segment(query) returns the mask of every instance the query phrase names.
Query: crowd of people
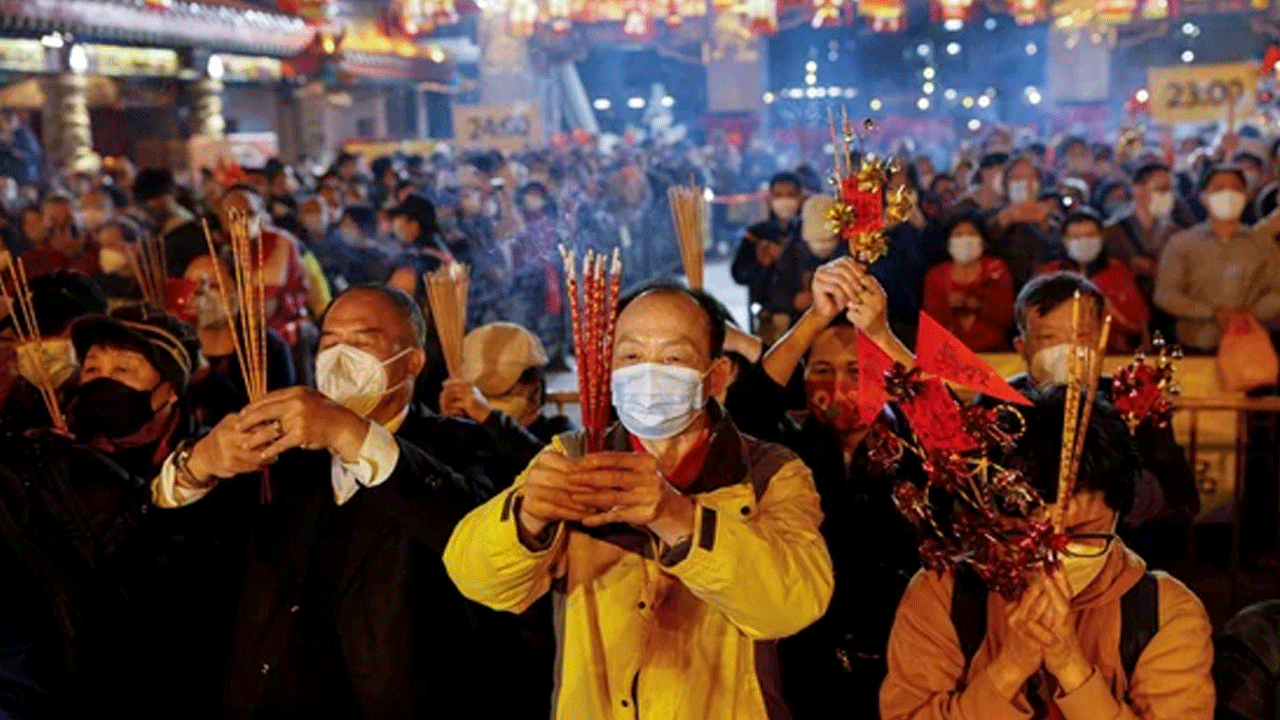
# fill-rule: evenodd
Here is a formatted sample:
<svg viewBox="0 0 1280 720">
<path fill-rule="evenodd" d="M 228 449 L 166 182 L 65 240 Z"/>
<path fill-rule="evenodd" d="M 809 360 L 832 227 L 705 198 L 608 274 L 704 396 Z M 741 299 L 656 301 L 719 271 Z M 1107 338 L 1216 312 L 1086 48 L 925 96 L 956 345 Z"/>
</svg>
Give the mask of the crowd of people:
<svg viewBox="0 0 1280 720">
<path fill-rule="evenodd" d="M 1250 720 L 1272 710 L 1262 630 L 1277 610 L 1257 607 L 1232 623 L 1217 673 L 1210 620 L 1198 598 L 1174 577 L 1200 501 L 1193 468 L 1168 427 L 1131 428 L 1100 392 L 1067 513 L 1060 568 L 1035 574 L 1021 599 L 1005 599 L 972 574 L 921 571 L 915 531 L 894 509 L 893 480 L 925 473 L 924 463 L 904 461 L 890 478 L 873 458 L 874 423 L 909 434 L 909 422 L 892 403 L 870 418 L 859 408 L 859 333 L 909 368 L 922 309 L 976 351 L 1016 349 L 1027 370 L 1009 383 L 1028 398 L 1025 434 L 1004 450 L 1046 500 L 1055 502 L 1073 298 L 1083 298 L 1082 342 L 1095 345 L 1110 314 L 1116 351 L 1147 347 L 1158 329 L 1193 350 L 1210 351 L 1236 316 L 1273 324 L 1280 315 L 1280 249 L 1275 239 L 1276 157 L 1251 156 L 1244 136 L 1175 169 L 1144 153 L 1123 161 L 1080 140 L 1017 149 L 1002 130 L 947 174 L 921 156 L 895 164 L 888 190 L 909 189 L 912 217 L 889 229 L 890 253 L 865 269 L 833 237 L 818 171 L 781 169 L 760 144 L 741 152 L 718 134 L 703 149 L 688 143 L 610 147 L 558 144 L 535 152 L 364 158 L 344 152 L 323 172 L 301 163 L 204 171 L 194 187 L 163 170 L 114 161 L 95 173 L 53 178 L 15 173 L 5 178 L 5 291 L 32 298 L 0 307 L 0 542 L 8 583 L 0 601 L 0 717 L 27 720 L 113 709 L 141 717 L 426 719 L 444 714 L 528 718 L 957 718 L 1213 718 Z M 557 245 L 624 252 L 627 291 L 618 306 L 610 383 L 616 423 L 590 438 L 547 407 L 547 381 L 572 351 Z M 760 313 L 745 329 L 715 296 L 669 280 L 679 260 L 664 189 L 692 178 L 721 192 L 765 190 L 769 218 L 747 230 L 732 266 Z M 461 370 L 450 378 L 426 300 L 424 273 L 455 262 L 472 271 Z M 229 292 L 246 273 L 264 279 L 263 392 L 251 393 L 241 364 L 245 312 Z M 261 242 L 258 258 L 238 257 L 231 236 L 242 228 Z M 716 211 L 708 251 L 733 224 Z M 163 293 L 143 268 L 158 263 Z"/>
</svg>

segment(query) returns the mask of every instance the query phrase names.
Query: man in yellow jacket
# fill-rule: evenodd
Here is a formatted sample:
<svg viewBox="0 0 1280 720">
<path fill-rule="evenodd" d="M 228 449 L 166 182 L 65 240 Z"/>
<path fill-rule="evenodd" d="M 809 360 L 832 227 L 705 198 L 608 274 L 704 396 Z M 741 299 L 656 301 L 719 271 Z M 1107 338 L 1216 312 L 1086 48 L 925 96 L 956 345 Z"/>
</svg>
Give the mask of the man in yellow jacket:
<svg viewBox="0 0 1280 720">
<path fill-rule="evenodd" d="M 726 325 L 708 296 L 675 285 L 652 286 L 620 303 L 612 373 L 613 403 L 621 422 L 608 431 L 603 452 L 582 456 L 580 436 L 562 435 L 532 463 L 511 489 L 471 513 L 458 524 L 445 551 L 445 567 L 464 595 L 493 608 L 520 613 L 550 589 L 554 592 L 558 641 L 554 717 L 564 720 L 719 720 L 773 720 L 790 717 L 781 700 L 774 641 L 797 632 L 824 614 L 833 588 L 832 564 L 818 527 L 823 516 L 809 470 L 788 450 L 741 435 L 712 399 L 728 383 L 730 364 L 721 354 Z"/>
</svg>

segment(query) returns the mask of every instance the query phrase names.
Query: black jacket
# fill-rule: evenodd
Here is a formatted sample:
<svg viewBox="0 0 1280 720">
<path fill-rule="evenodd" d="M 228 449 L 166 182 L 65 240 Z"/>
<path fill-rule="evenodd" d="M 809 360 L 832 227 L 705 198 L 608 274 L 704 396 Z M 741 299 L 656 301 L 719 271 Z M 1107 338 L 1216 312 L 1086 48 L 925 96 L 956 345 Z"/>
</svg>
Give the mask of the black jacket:
<svg viewBox="0 0 1280 720">
<path fill-rule="evenodd" d="M 846 464 L 837 432 L 807 416 L 799 424 L 788 415 L 787 390 L 773 382 L 756 363 L 738 376 L 727 397 L 730 415 L 741 431 L 784 445 L 796 453 L 811 470 L 825 516 L 821 528 L 832 558 L 836 581 L 833 598 L 825 615 L 812 625 L 779 645 L 786 700 L 797 720 L 828 717 L 832 706 L 846 708 L 852 717 L 876 717 L 878 688 L 887 670 L 884 655 L 896 605 L 918 563 L 914 531 L 893 505 L 891 492 L 894 479 L 870 472 L 864 445 L 856 450 L 851 463 Z M 918 464 L 906 455 L 898 477 L 919 472 Z M 891 407 L 886 406 L 878 422 L 901 425 Z"/>
<path fill-rule="evenodd" d="M 224 718 L 248 718 L 257 713 L 277 669 L 312 661 L 317 639 L 299 630 L 312 608 L 302 608 L 302 602 L 329 602 L 338 673 L 332 686 L 299 688 L 305 705 L 317 694 L 346 699 L 366 718 L 432 718 L 442 706 L 469 706 L 477 677 L 468 651 L 474 644 L 474 624 L 467 605 L 445 573 L 440 556 L 455 524 L 474 503 L 463 480 L 407 441 L 397 439 L 401 457 L 391 476 L 379 486 L 362 489 L 342 507 L 335 506 L 330 478 L 331 460 L 329 453 L 292 451 L 271 468 L 276 497 L 270 504 L 256 505 L 256 481 L 226 483 L 214 490 L 238 496 L 243 513 L 235 520 L 251 525 L 247 556 L 224 687 Z M 331 570 L 319 565 L 317 548 L 326 543 L 340 554 Z M 318 577 L 326 572 L 336 592 L 308 593 Z M 342 715 L 342 706 L 326 706 L 324 711 Z"/>
<path fill-rule="evenodd" d="M 500 412 L 492 412 L 484 423 L 476 423 L 468 419 L 442 416 L 421 403 L 414 403 L 396 436 L 410 442 L 468 480 L 476 492 L 476 504 L 485 501 L 495 493 L 510 486 L 545 444 L 512 419 Z"/>
</svg>

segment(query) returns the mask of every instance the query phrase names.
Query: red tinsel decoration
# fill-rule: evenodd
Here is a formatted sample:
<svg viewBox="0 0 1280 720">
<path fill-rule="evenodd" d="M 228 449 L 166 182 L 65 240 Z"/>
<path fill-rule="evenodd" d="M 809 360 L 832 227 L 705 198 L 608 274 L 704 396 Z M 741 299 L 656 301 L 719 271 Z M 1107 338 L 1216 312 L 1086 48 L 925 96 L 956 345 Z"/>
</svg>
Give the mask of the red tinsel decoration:
<svg viewBox="0 0 1280 720">
<path fill-rule="evenodd" d="M 1112 392 L 1113 404 L 1126 420 L 1132 432 L 1145 423 L 1155 427 L 1166 427 L 1172 418 L 1173 406 L 1170 396 L 1179 394 L 1180 389 L 1174 380 L 1174 361 L 1181 358 L 1180 348 L 1167 346 L 1158 334 L 1153 341 L 1159 355 L 1154 365 L 1146 363 L 1144 353 L 1138 352 L 1131 363 L 1117 370 L 1112 379 Z"/>
</svg>

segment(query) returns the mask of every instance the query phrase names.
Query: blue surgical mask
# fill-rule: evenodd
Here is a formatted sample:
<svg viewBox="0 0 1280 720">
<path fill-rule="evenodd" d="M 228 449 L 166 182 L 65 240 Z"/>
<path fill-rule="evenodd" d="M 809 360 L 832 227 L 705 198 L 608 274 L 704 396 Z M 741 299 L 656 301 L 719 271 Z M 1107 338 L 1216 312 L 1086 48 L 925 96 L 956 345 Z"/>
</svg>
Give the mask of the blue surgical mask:
<svg viewBox="0 0 1280 720">
<path fill-rule="evenodd" d="M 634 365 L 612 371 L 612 402 L 624 427 L 635 436 L 649 440 L 669 439 L 687 429 L 696 419 L 704 404 L 702 374 L 694 368 L 649 362 Z"/>
</svg>

